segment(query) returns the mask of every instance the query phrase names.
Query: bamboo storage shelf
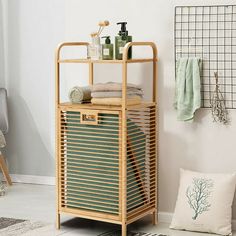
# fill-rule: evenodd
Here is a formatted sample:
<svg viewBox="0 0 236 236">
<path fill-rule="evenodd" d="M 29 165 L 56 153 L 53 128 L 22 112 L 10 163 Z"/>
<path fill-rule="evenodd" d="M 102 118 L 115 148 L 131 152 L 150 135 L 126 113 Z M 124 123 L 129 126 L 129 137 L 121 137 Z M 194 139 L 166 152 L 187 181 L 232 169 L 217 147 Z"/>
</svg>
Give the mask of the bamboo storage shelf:
<svg viewBox="0 0 236 236">
<path fill-rule="evenodd" d="M 124 61 L 122 60 L 97 60 L 81 59 L 66 59 L 62 60 L 59 60 L 60 63 L 99 63 L 108 64 L 106 63 L 113 64 L 120 64 Z M 140 63 L 151 62 L 155 59 L 151 58 L 144 58 L 142 59 L 133 59 L 125 61 L 128 63 Z"/>
<path fill-rule="evenodd" d="M 100 60 L 94 61 L 86 59 L 61 59 L 61 49 L 65 47 L 87 47 L 88 43 L 84 42 L 69 42 L 60 44 L 56 51 L 56 124 L 57 199 L 57 228 L 60 228 L 60 214 L 69 214 L 78 217 L 119 224 L 122 228 L 122 236 L 127 236 L 127 225 L 151 213 L 153 224 L 157 223 L 157 132 L 157 112 L 156 101 L 157 73 L 157 50 L 155 44 L 151 42 L 128 42 L 124 48 L 123 60 Z M 83 104 L 61 103 L 60 98 L 60 67 L 61 63 L 87 63 L 89 67 L 89 85 L 93 84 L 94 79 L 93 64 L 98 63 L 118 63 L 122 65 L 122 104 L 118 106 L 95 105 L 88 103 Z M 153 63 L 153 92 L 152 101 L 130 106 L 127 105 L 127 64 L 132 63 L 149 63 Z M 127 60 L 128 49 L 132 47 L 152 47 L 153 58 Z"/>
</svg>

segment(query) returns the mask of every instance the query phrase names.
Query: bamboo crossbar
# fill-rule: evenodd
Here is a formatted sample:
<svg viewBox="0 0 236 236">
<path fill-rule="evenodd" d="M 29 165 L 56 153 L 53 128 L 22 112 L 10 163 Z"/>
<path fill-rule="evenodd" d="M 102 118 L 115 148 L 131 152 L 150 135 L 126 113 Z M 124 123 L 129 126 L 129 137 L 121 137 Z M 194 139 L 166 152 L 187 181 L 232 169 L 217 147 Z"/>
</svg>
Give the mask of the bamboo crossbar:
<svg viewBox="0 0 236 236">
<path fill-rule="evenodd" d="M 94 143 L 103 143 L 103 145 L 97 144 L 95 145 L 98 146 L 110 147 L 109 143 L 110 144 L 113 144 L 111 145 L 117 144 L 117 141 L 111 142 L 113 141 L 105 141 L 97 140 L 93 140 Z M 63 137 L 67 139 L 64 140 L 70 140 L 76 141 L 77 144 L 82 144 L 85 142 L 79 142 L 82 140 L 77 138 L 76 139 L 77 135 L 75 134 L 71 134 L 70 133 L 69 138 L 65 137 Z M 94 146 L 94 144 L 91 144 L 87 143 L 86 145 L 90 146 Z M 104 144 L 109 144 L 107 145 Z M 64 136 L 66 136 L 65 134 Z M 65 139 L 61 139 L 63 140 Z"/>
<path fill-rule="evenodd" d="M 129 224 L 149 214 L 150 214 L 154 213 L 155 209 L 153 205 L 145 204 L 147 205 L 141 206 L 137 208 L 139 210 L 135 210 L 131 213 L 133 214 L 129 213 L 132 211 L 129 212 L 128 212 L 127 216 L 127 220 L 129 223 Z"/>
<path fill-rule="evenodd" d="M 89 134 L 89 135 L 94 134 L 96 134 L 96 129 L 92 132 L 89 130 L 83 130 L 80 128 L 75 127 L 77 126 L 72 127 L 74 126 L 64 126 L 62 125 L 61 127 L 63 132 L 65 130 L 66 132 L 83 133 L 83 132 Z M 100 135 L 106 135 L 106 137 L 111 138 L 108 136 L 114 136 L 115 138 L 118 134 L 118 131 L 114 132 L 110 131 L 111 132 L 99 132 Z M 70 128 L 72 129 L 69 129 Z"/>
<path fill-rule="evenodd" d="M 101 207 L 105 210 L 102 210 L 107 213 L 116 214 L 119 212 L 112 211 L 108 209 L 110 208 L 106 207 Z M 69 206 L 73 207 L 78 208 L 78 205 L 74 203 L 78 203 L 76 202 L 72 202 L 75 204 L 67 203 L 64 201 L 62 201 L 65 205 L 71 207 Z M 88 206 L 84 207 L 85 209 L 90 210 L 94 210 L 94 208 L 90 206 L 98 206 L 100 205 L 90 204 L 84 204 Z"/>
<path fill-rule="evenodd" d="M 100 194 L 101 194 L 100 192 L 102 192 L 103 195 L 105 193 L 108 194 L 110 195 L 108 196 L 115 197 L 117 196 L 113 194 L 115 194 L 115 192 L 114 191 L 109 189 L 93 188 L 90 186 L 82 187 L 84 186 L 79 186 L 79 191 L 80 189 L 84 190 L 83 189 L 96 191 L 97 192 Z M 63 186 L 62 190 L 62 192 L 64 187 L 64 192 L 68 192 L 65 190 L 70 190 L 74 191 L 74 187 L 70 186 L 72 185 L 62 184 L 62 188 Z M 76 189 L 78 189 L 78 186 L 76 186 Z M 78 182 L 73 182 L 76 183 Z"/>
<path fill-rule="evenodd" d="M 90 135 L 77 135 L 77 133 L 78 133 L 80 132 L 75 132 L 77 136 L 80 137 L 85 137 L 94 138 L 94 136 Z M 109 137 L 109 139 L 114 140 L 118 141 L 121 139 L 117 138 L 119 139 L 116 138 L 113 138 Z M 99 139 L 108 139 L 107 137 L 101 137 L 100 135 Z M 70 131 L 72 134 L 73 136 L 73 131 Z M 63 133 L 62 134 L 63 136 Z"/>
<path fill-rule="evenodd" d="M 101 171 L 105 169 L 92 168 L 88 167 L 86 167 L 86 170 L 82 171 L 81 169 L 80 172 L 84 172 L 85 173 L 91 171 L 93 172 L 91 173 L 95 173 L 93 171 Z M 106 170 L 106 172 L 110 174 L 107 174 L 109 177 L 109 175 L 112 176 L 118 176 L 116 175 L 118 173 L 116 172 L 118 171 L 112 170 Z M 68 163 L 67 162 L 66 168 L 70 167 L 74 168 L 71 170 L 76 169 L 80 169 L 81 167 L 76 166 L 78 165 L 71 165 Z M 100 174 L 97 172 L 96 172 L 96 174 Z M 113 173 L 116 173 L 116 174 L 114 174 Z M 102 172 L 101 174 L 103 174 Z M 112 173 L 111 175 L 110 173 Z"/>
<path fill-rule="evenodd" d="M 104 153 L 96 152 L 96 154 L 107 156 L 113 156 L 113 157 L 117 155 L 109 153 Z M 63 151 L 67 151 L 67 148 L 61 145 L 61 150 Z M 82 153 L 94 154 L 94 152 L 92 152 L 82 151 Z M 78 150 L 74 149 L 71 148 L 70 151 L 76 152 L 80 152 Z"/>
<path fill-rule="evenodd" d="M 94 166 L 94 161 L 91 165 L 91 163 L 89 163 L 78 161 L 74 162 L 69 160 L 67 162 L 63 162 L 61 163 L 66 163 L 68 165 L 72 165 L 70 166 L 76 165 L 74 166 L 81 165 L 82 167 L 86 167 L 86 168 L 90 166 Z M 97 166 L 98 167 L 107 168 L 114 169 L 116 171 L 120 168 L 117 166 L 103 165 L 105 164 L 97 163 L 95 162 Z"/>
<path fill-rule="evenodd" d="M 88 155 L 80 155 L 82 154 L 78 155 L 74 154 L 69 154 L 66 156 L 70 156 L 68 157 L 72 156 L 85 158 L 94 159 L 99 159 L 108 160 L 115 161 L 113 160 L 118 160 L 118 156 L 116 157 L 114 156 L 111 158 L 104 157 L 106 158 L 97 156 L 96 157 Z M 67 158 L 62 156 L 61 158 L 63 159 L 64 157 L 64 159 Z M 63 153 L 66 155 L 66 154 L 68 152 Z"/>
<path fill-rule="evenodd" d="M 65 207 L 61 207 L 61 213 L 76 217 L 82 217 L 87 219 L 98 220 L 103 222 L 107 222 L 115 224 L 121 224 L 120 220 L 120 216 L 118 215 L 110 214 L 108 213 L 92 212 L 92 214 L 90 210 L 83 210 L 71 208 Z"/>
<path fill-rule="evenodd" d="M 89 198 L 96 199 L 106 200 L 110 200 L 110 197 L 105 197 L 107 198 L 103 197 L 100 197 L 99 195 L 99 197 L 91 195 L 90 194 Z M 117 199 L 111 199 L 115 202 L 117 203 L 113 205 L 118 206 L 119 202 L 119 200 Z M 79 192 L 81 197 L 85 197 L 85 198 L 89 196 L 85 194 L 81 194 L 82 190 L 81 192 Z M 74 200 L 75 199 L 79 199 L 76 197 L 78 195 L 74 194 L 75 196 Z M 65 197 L 67 197 L 67 193 L 65 193 Z M 69 194 L 72 196 L 73 196 L 73 193 Z"/>
<path fill-rule="evenodd" d="M 82 159 L 82 160 L 91 163 L 89 162 L 94 163 L 99 163 L 101 165 L 106 164 L 110 164 L 117 165 L 118 168 L 119 166 L 119 164 L 117 163 L 112 162 L 108 162 L 104 161 L 104 158 L 100 157 L 100 161 L 99 159 L 98 161 L 96 156 L 95 158 L 92 158 L 96 160 Z M 65 157 L 63 158 L 62 156 L 62 163 L 67 163 L 67 157 Z M 81 162 L 76 158 L 70 158 L 72 157 L 68 158 L 73 161 L 78 161 L 76 162 L 75 163 Z M 113 161 L 114 161 L 114 159 L 110 159 Z M 81 158 L 80 154 L 79 157 Z M 101 160 L 102 158 L 102 162 Z"/>
<path fill-rule="evenodd" d="M 75 192 L 82 194 L 80 193 L 84 194 L 82 193 L 91 194 L 96 194 L 96 192 L 93 192 L 96 191 L 99 191 L 94 189 L 93 188 L 94 191 L 88 191 L 88 190 L 91 190 L 86 188 L 84 191 L 83 188 L 80 187 L 78 190 L 78 188 L 74 189 L 69 187 L 68 185 L 67 188 L 68 189 L 72 191 L 72 195 L 74 191 Z M 105 192 L 104 194 L 104 190 L 102 193 L 99 193 L 99 198 L 108 199 L 110 199 L 112 197 L 113 200 L 115 201 L 119 201 L 119 200 L 116 194 L 111 195 L 113 194 L 109 192 L 109 193 L 105 191 Z M 65 195 L 67 194 L 67 190 L 62 189 L 62 191 Z M 86 196 L 85 194 L 84 196 Z M 102 198 L 101 196 L 102 194 Z"/>
<path fill-rule="evenodd" d="M 78 110 L 73 111 L 73 113 L 68 113 L 71 111 L 69 110 L 67 111 L 66 111 L 61 114 L 61 118 L 66 118 L 70 120 L 76 120 L 76 121 L 80 120 L 81 116 L 81 111 L 76 111 Z M 120 121 L 119 117 L 117 116 L 115 118 L 113 113 L 112 116 L 109 116 L 109 114 L 111 114 L 108 110 L 106 113 L 105 111 L 101 111 L 102 114 L 106 114 L 106 118 L 107 116 L 112 122 L 112 120 L 116 120 L 117 123 L 121 122 Z M 98 114 L 98 118 L 100 118 L 99 120 L 101 121 L 102 118 L 104 118 L 104 116 L 99 115 L 99 112 Z M 120 113 L 115 113 L 115 115 L 118 115 Z"/>
<path fill-rule="evenodd" d="M 117 148 L 118 140 L 115 141 L 117 142 L 111 142 L 110 145 L 106 145 L 107 143 L 105 139 L 104 141 L 98 140 L 101 142 L 96 142 L 96 144 L 85 143 L 81 137 L 81 139 L 71 138 L 72 135 L 64 135 L 64 136 L 60 143 L 62 145 L 68 145 L 72 146 L 74 145 L 82 147 L 84 146 L 88 148 L 89 149 L 92 147 L 97 147 L 103 150 L 110 150 L 112 148 L 116 150 Z M 102 142 L 105 145 L 101 145 Z M 103 147 L 105 148 L 100 148 Z M 97 141 L 96 139 L 95 141 Z M 74 135 L 73 136 L 74 138 Z M 98 143 L 100 144 L 97 144 Z M 94 148 L 91 148 L 92 149 Z"/>
<path fill-rule="evenodd" d="M 118 207 L 118 203 L 113 203 L 109 202 L 108 204 L 108 202 L 95 200 L 87 199 L 88 197 L 87 195 L 87 198 L 83 198 L 73 197 L 70 196 L 70 202 L 74 202 L 76 203 L 78 202 L 73 200 L 77 200 L 81 201 L 85 200 L 89 202 L 89 204 L 90 204 L 94 206 L 101 206 L 100 204 L 111 206 L 113 206 Z M 65 201 L 68 199 L 65 199 L 67 198 L 63 199 Z M 102 208 L 105 208 L 106 206 L 104 207 L 103 205 Z M 97 203 L 99 204 L 96 204 Z M 109 207 L 108 208 L 109 210 Z"/>
<path fill-rule="evenodd" d="M 109 190 L 119 190 L 119 188 L 110 186 L 103 186 L 104 189 Z M 86 183 L 86 185 L 91 187 L 92 186 L 96 188 L 101 188 L 101 185 L 94 184 Z M 76 181 L 72 181 L 74 180 L 70 181 L 70 183 L 78 184 L 78 182 Z"/>
<path fill-rule="evenodd" d="M 92 148 L 84 147 L 81 145 L 80 144 L 79 149 L 79 151 L 80 149 L 82 153 L 84 149 L 85 150 L 89 150 L 102 151 L 107 151 L 107 149 L 98 148 L 96 147 L 97 148 Z M 70 148 L 70 150 L 74 151 L 78 150 L 78 149 L 73 149 L 76 148 L 76 145 L 72 145 L 69 143 L 63 143 L 65 144 L 61 144 L 61 148 L 62 147 Z M 109 150 L 109 152 L 113 153 L 110 155 L 115 155 L 113 156 L 118 155 L 116 154 L 120 152 L 118 150 Z M 96 154 L 104 154 L 102 153 L 96 152 L 98 153 Z"/>
<path fill-rule="evenodd" d="M 121 125 L 121 122 L 108 121 L 98 120 L 98 125 L 95 125 L 90 129 L 97 128 L 96 127 L 100 129 L 102 127 L 118 127 L 116 126 Z M 73 120 L 67 117 L 64 117 L 61 119 L 61 123 L 64 124 L 69 125 L 67 124 L 72 124 L 77 125 L 81 123 L 81 121 L 82 120 Z M 80 124 L 80 128 L 85 128 L 89 129 L 91 128 L 87 127 L 88 126 Z M 72 126 L 70 127 L 74 127 L 76 126 Z"/>
<path fill-rule="evenodd" d="M 110 127 L 110 125 L 116 126 L 121 124 L 121 121 L 116 119 L 116 121 L 114 117 L 107 117 L 107 116 L 105 117 L 109 119 L 109 121 L 101 119 L 100 120 L 98 115 L 98 122 L 100 127 L 107 127 L 105 126 Z M 61 115 L 61 122 L 69 122 L 73 124 L 79 124 L 81 122 L 81 118 L 80 117 L 76 118 L 72 117 L 72 115 L 70 114 L 65 113 L 65 115 L 64 113 L 62 117 Z M 112 118 L 114 118 L 114 121 L 112 121 Z M 86 125 L 85 125 L 81 127 L 86 127 Z"/>
<path fill-rule="evenodd" d="M 64 175 L 65 178 L 68 177 L 71 178 L 71 175 L 73 175 L 72 173 L 74 172 L 74 176 L 76 173 L 78 176 L 78 173 L 86 173 L 86 178 L 87 177 L 91 178 L 87 181 L 92 181 L 90 182 L 94 181 L 90 179 L 101 179 L 107 180 L 109 181 L 112 176 L 111 174 L 111 176 L 107 174 L 99 173 L 96 174 L 98 175 L 102 175 L 98 177 L 99 176 L 94 177 L 93 173 L 90 174 L 90 172 L 87 173 L 83 171 L 79 170 L 75 170 L 75 171 L 71 170 L 73 171 L 70 171 L 70 173 L 67 177 L 67 172 L 66 174 L 64 174 L 62 172 L 61 177 L 63 177 Z M 102 176 L 107 176 L 110 178 L 100 177 Z M 79 177 L 77 179 L 83 178 L 81 176 Z M 103 181 L 106 182 L 107 184 L 107 181 Z M 77 178 L 75 178 L 73 178 L 75 179 Z"/>
</svg>

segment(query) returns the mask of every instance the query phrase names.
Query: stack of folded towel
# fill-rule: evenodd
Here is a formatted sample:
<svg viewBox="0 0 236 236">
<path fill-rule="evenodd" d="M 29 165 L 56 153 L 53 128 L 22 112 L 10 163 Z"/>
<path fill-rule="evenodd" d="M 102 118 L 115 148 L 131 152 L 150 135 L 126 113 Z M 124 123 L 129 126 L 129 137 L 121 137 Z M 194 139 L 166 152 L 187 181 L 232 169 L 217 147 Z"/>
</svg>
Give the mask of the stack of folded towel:
<svg viewBox="0 0 236 236">
<path fill-rule="evenodd" d="M 107 83 L 102 83 L 94 84 L 92 87 L 92 91 L 91 95 L 92 99 L 91 98 L 91 103 L 95 104 L 108 105 L 121 105 L 122 103 L 122 84 L 120 83 L 109 82 Z M 133 105 L 140 104 L 143 96 L 143 90 L 137 85 L 128 83 L 127 86 L 127 105 Z"/>
</svg>

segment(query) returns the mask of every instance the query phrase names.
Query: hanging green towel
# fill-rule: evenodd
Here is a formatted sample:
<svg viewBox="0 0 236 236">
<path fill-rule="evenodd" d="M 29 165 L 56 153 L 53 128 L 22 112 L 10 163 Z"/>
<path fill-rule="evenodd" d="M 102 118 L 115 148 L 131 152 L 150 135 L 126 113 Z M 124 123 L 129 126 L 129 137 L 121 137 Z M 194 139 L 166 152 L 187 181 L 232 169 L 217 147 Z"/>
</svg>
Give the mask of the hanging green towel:
<svg viewBox="0 0 236 236">
<path fill-rule="evenodd" d="M 176 80 L 175 99 L 174 106 L 177 111 L 177 119 L 180 121 L 192 121 L 194 116 L 195 111 L 201 106 L 201 93 L 200 89 L 201 85 L 200 80 L 201 60 L 198 58 L 181 58 L 177 61 L 176 76 Z"/>
</svg>

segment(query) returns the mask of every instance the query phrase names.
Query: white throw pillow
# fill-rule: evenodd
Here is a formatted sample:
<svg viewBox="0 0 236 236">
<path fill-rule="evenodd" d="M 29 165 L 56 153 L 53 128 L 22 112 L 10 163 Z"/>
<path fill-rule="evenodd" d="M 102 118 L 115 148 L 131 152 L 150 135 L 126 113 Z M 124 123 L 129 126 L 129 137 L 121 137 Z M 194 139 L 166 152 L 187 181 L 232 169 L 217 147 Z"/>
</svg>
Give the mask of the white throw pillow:
<svg viewBox="0 0 236 236">
<path fill-rule="evenodd" d="M 230 235 L 232 232 L 231 228 L 232 212 L 232 204 L 235 190 L 236 180 L 236 174 L 206 174 L 180 169 L 180 185 L 174 214 L 170 228 L 175 229 L 213 233 L 224 235 Z"/>
</svg>

